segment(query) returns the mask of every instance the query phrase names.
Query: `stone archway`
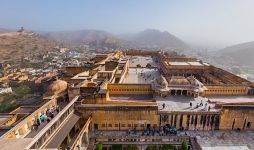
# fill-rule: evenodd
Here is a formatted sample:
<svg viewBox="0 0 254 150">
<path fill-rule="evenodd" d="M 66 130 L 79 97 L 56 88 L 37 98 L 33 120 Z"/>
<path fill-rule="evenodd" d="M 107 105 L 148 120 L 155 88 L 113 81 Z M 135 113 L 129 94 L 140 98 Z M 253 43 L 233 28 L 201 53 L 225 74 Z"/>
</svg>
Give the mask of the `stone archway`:
<svg viewBox="0 0 254 150">
<path fill-rule="evenodd" d="M 182 93 L 182 95 L 187 96 L 187 90 L 183 90 Z"/>
<path fill-rule="evenodd" d="M 171 90 L 171 95 L 176 95 L 176 90 Z"/>
<path fill-rule="evenodd" d="M 176 95 L 182 95 L 182 90 L 177 90 Z"/>
</svg>

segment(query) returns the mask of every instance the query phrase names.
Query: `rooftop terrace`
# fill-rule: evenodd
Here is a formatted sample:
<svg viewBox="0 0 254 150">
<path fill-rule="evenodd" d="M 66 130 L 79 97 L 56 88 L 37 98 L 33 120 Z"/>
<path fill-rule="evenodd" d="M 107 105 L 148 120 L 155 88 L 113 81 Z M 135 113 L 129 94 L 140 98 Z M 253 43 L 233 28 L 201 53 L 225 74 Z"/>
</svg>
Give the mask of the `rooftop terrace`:
<svg viewBox="0 0 254 150">
<path fill-rule="evenodd" d="M 151 82 L 151 81 L 155 80 L 155 78 L 160 76 L 160 74 L 158 70 L 154 68 L 129 68 L 129 69 L 128 73 L 123 81 L 123 83 L 128 83 L 145 84 L 150 84 Z"/>
<path fill-rule="evenodd" d="M 157 65 L 154 60 L 153 60 L 151 56 L 144 57 L 142 56 L 130 56 L 129 61 L 129 66 L 132 67 L 137 67 L 138 64 L 142 66 L 140 67 L 146 67 L 146 66 L 148 63 L 152 65 L 150 66 L 156 67 Z"/>
<path fill-rule="evenodd" d="M 209 103 L 207 98 L 200 97 L 196 98 L 189 97 L 183 96 L 169 96 L 165 98 L 156 96 L 158 97 L 155 97 L 158 107 L 161 112 L 173 111 L 180 112 L 203 112 L 208 111 L 208 107 L 210 106 L 210 112 L 218 112 L 218 109 L 215 108 L 215 104 Z M 165 104 L 165 108 L 163 108 L 163 104 Z M 190 106 L 190 103 L 192 103 L 192 106 Z M 201 105 L 201 101 L 202 103 L 204 105 Z"/>
</svg>

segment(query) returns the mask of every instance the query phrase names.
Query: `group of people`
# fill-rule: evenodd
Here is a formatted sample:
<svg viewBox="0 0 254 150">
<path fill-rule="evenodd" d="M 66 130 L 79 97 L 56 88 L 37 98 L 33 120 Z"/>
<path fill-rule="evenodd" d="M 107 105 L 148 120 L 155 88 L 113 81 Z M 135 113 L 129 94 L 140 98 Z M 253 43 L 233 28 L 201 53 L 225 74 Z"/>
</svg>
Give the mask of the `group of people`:
<svg viewBox="0 0 254 150">
<path fill-rule="evenodd" d="M 141 74 L 141 78 L 142 76 L 145 80 L 145 81 L 151 77 L 152 77 L 152 74 L 146 75 L 147 74 L 143 73 L 143 69 L 140 74 Z M 138 73 L 137 69 L 136 71 L 136 75 Z M 150 80 L 154 80 L 154 76 L 153 78 Z"/>
<path fill-rule="evenodd" d="M 150 128 L 152 127 L 149 127 L 145 128 L 142 132 L 142 136 L 153 136 L 157 133 L 160 136 L 175 135 L 177 135 L 177 129 L 173 127 L 168 125 L 165 125 L 158 128 L 154 127 Z M 135 128 L 131 130 L 129 127 L 128 134 L 129 135 L 131 135 L 132 132 L 135 136 L 137 133 L 137 129 Z"/>
<path fill-rule="evenodd" d="M 41 115 L 36 119 L 34 119 L 33 125 L 33 129 L 38 130 L 39 126 L 43 123 L 47 122 L 48 123 L 52 120 L 57 113 L 59 113 L 60 110 L 58 106 L 54 106 L 51 108 L 46 110 L 46 113 L 41 113 Z"/>
<path fill-rule="evenodd" d="M 195 106 L 196 109 L 200 107 L 203 107 L 204 105 L 202 99 L 200 103 L 196 103 L 198 104 Z M 208 103 L 206 101 L 205 106 L 205 110 L 207 107 Z M 208 111 L 210 111 L 211 107 L 209 105 L 208 107 Z M 192 102 L 190 102 L 190 107 L 192 107 Z"/>
</svg>

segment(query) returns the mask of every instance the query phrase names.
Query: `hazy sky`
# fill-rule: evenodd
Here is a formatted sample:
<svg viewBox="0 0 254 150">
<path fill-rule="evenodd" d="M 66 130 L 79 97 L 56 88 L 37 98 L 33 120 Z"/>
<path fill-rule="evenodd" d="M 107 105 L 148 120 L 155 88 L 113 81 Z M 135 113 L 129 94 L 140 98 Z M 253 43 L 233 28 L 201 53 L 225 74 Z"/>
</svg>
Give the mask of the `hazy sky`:
<svg viewBox="0 0 254 150">
<path fill-rule="evenodd" d="M 254 0 L 0 0 L 0 27 L 7 28 L 18 28 L 21 26 L 34 30 L 42 30 L 46 31 L 63 30 L 90 29 L 96 29 L 105 30 L 116 34 L 137 32 L 148 28 L 152 28 L 167 31 L 190 43 L 215 47 L 221 47 L 233 44 L 250 41 L 254 41 Z"/>
</svg>

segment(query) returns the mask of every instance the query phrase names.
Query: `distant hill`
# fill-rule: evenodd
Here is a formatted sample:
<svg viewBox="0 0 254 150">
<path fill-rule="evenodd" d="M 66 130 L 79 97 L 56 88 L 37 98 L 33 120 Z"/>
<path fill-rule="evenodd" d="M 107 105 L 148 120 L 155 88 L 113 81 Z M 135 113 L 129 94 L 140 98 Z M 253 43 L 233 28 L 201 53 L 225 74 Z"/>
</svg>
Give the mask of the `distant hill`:
<svg viewBox="0 0 254 150">
<path fill-rule="evenodd" d="M 254 41 L 250 42 L 239 44 L 224 48 L 224 49 L 218 51 L 221 55 L 232 58 L 232 60 L 238 63 L 239 63 L 250 66 L 254 67 Z"/>
<path fill-rule="evenodd" d="M 133 47 L 147 48 L 158 49 L 167 49 L 180 50 L 184 50 L 189 49 L 189 46 L 181 40 L 175 36 L 166 31 L 163 32 L 158 30 L 152 29 L 148 29 L 146 30 L 145 30 L 136 34 L 122 35 L 121 38 L 126 41 L 125 42 L 128 46 Z"/>
<path fill-rule="evenodd" d="M 75 31 L 67 31 L 49 32 L 44 35 L 48 38 L 61 42 L 67 43 L 73 45 L 88 45 L 96 47 L 100 47 L 117 48 L 122 46 L 122 44 L 120 40 L 115 36 L 107 32 L 98 30 L 79 30 Z"/>
<path fill-rule="evenodd" d="M 121 47 L 134 48 L 140 48 L 157 49 L 184 50 L 189 49 L 189 46 L 186 44 L 181 40 L 175 36 L 171 34 L 166 31 L 162 32 L 158 30 L 150 29 L 148 29 L 141 32 L 134 34 L 126 34 L 118 36 L 105 31 L 97 30 L 87 30 L 67 31 L 49 32 L 45 34 L 44 34 L 47 38 L 66 43 L 74 45 L 88 45 L 96 47 L 100 47 L 117 48 Z"/>
<path fill-rule="evenodd" d="M 13 30 L 4 28 L 0 28 L 0 35 L 2 33 L 13 32 Z"/>
<path fill-rule="evenodd" d="M 23 57 L 30 56 L 36 56 L 44 53 L 47 51 L 51 51 L 59 44 L 55 42 L 50 40 L 40 35 L 30 31 L 24 30 L 20 30 L 18 31 L 10 32 L 6 32 L 0 33 L 0 54 L 1 52 L 0 59 L 2 61 L 16 60 Z"/>
</svg>

